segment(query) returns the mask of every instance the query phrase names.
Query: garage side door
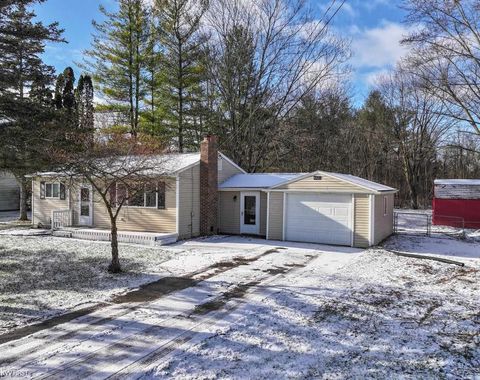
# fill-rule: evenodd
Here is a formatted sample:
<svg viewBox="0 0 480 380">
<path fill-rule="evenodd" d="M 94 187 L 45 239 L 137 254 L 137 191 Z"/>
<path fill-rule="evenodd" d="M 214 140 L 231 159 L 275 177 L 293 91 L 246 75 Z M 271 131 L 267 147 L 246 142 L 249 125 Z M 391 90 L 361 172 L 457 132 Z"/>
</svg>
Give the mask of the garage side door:
<svg viewBox="0 0 480 380">
<path fill-rule="evenodd" d="M 292 241 L 310 242 L 326 244 L 343 245 L 351 245 L 352 231 L 352 196 L 349 194 L 329 194 L 307 193 L 287 193 L 285 220 L 286 218 L 285 231 L 285 239 Z"/>
</svg>

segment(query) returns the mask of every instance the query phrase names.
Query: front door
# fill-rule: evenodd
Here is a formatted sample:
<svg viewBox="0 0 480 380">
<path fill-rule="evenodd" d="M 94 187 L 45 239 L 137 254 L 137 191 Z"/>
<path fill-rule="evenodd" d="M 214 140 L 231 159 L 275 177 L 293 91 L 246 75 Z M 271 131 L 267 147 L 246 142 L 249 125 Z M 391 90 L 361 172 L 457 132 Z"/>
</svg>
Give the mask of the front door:
<svg viewBox="0 0 480 380">
<path fill-rule="evenodd" d="M 260 192 L 241 192 L 241 211 L 240 232 L 243 234 L 260 234 L 260 223 L 259 219 L 260 215 Z"/>
<path fill-rule="evenodd" d="M 80 194 L 79 217 L 79 225 L 90 226 L 93 224 L 92 212 L 93 206 L 92 190 L 91 187 L 87 186 L 82 186 L 80 189 Z"/>
</svg>

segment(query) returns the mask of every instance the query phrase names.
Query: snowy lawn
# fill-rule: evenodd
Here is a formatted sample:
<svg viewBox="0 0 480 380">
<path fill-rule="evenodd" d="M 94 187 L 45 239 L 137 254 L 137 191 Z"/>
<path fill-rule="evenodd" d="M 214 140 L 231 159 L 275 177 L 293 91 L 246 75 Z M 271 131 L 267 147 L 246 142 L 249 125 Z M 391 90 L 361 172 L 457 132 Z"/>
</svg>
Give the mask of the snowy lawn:
<svg viewBox="0 0 480 380">
<path fill-rule="evenodd" d="M 200 240 L 159 248 L 120 244 L 121 263 L 124 273 L 117 275 L 109 274 L 106 270 L 111 256 L 109 243 L 60 238 L 48 236 L 29 236 L 30 233 L 44 233 L 45 231 L 33 229 L 10 229 L 0 232 L 0 334 L 31 323 L 78 308 L 109 300 L 112 296 L 123 293 L 127 290 L 169 275 L 181 276 L 220 261 L 239 256 L 246 257 L 255 253 L 259 245 L 209 246 Z"/>
<path fill-rule="evenodd" d="M 415 252 L 449 254 L 468 265 L 461 267 L 437 262 L 395 256 L 379 247 L 365 251 L 335 274 L 320 276 L 321 257 L 301 271 L 288 275 L 275 285 L 273 294 L 256 302 L 250 302 L 236 313 L 242 316 L 225 328 L 213 330 L 210 338 L 176 351 L 168 360 L 157 363 L 144 378 L 174 378 L 197 379 L 229 378 L 233 379 L 250 378 L 264 379 L 309 378 L 341 379 L 350 378 L 470 378 L 480 372 L 480 244 L 460 241 L 406 236 L 398 236 L 387 242 L 391 245 Z"/>
<path fill-rule="evenodd" d="M 18 221 L 19 215 L 19 211 L 0 211 L 0 231 L 12 228 L 20 227 L 23 228 L 31 228 L 31 221 Z M 28 217 L 31 218 L 31 212 L 28 212 Z"/>
<path fill-rule="evenodd" d="M 31 370 L 31 377 L 56 373 L 58 378 L 67 377 L 85 378 L 95 375 L 100 378 L 130 374 L 132 378 L 233 379 L 344 378 L 455 378 L 471 378 L 480 373 L 480 243 L 471 238 L 462 240 L 439 234 L 433 237 L 410 235 L 392 236 L 383 246 L 361 251 L 350 248 L 268 241 L 237 237 L 216 237 L 189 241 L 160 249 L 122 245 L 123 262 L 126 273 L 120 276 L 109 276 L 104 270 L 109 258 L 108 244 L 47 237 L 24 237 L 0 236 L 0 256 L 2 289 L 8 290 L 9 283 L 17 284 L 9 293 L 18 310 L 5 310 L 2 318 L 21 316 L 20 323 L 28 322 L 29 313 L 59 312 L 81 302 L 95 302 L 108 299 L 112 294 L 167 275 L 178 276 L 206 266 L 240 257 L 257 257 L 261 252 L 274 251 L 254 260 L 215 272 L 189 287 L 130 309 L 133 304 L 114 304 L 97 311 L 92 315 L 8 344 L 5 353 L 11 356 L 11 370 Z M 390 250 L 437 256 L 463 262 L 463 267 L 430 260 L 395 256 Z"/>
</svg>

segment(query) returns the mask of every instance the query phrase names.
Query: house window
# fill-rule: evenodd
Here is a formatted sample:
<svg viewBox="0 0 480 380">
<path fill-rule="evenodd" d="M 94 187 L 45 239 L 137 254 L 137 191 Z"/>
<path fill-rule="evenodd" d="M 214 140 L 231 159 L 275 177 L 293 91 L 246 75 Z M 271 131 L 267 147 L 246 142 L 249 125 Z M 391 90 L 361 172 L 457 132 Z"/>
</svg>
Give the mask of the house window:
<svg viewBox="0 0 480 380">
<path fill-rule="evenodd" d="M 165 197 L 166 191 L 165 182 L 159 182 L 158 185 L 158 199 L 157 208 L 160 209 L 165 209 L 166 207 L 166 195 Z"/>
<path fill-rule="evenodd" d="M 40 199 L 59 199 L 63 200 L 66 198 L 65 193 L 65 185 L 61 183 L 51 183 L 41 182 L 40 187 Z"/>
<path fill-rule="evenodd" d="M 388 212 L 388 200 L 387 196 L 384 196 L 383 201 L 384 216 L 387 216 Z"/>
<path fill-rule="evenodd" d="M 127 194 L 127 189 L 125 185 L 121 184 L 117 184 L 116 193 L 116 205 L 126 204 Z"/>
<path fill-rule="evenodd" d="M 145 207 L 148 207 L 153 208 L 157 207 L 157 190 L 155 185 L 147 185 L 145 191 Z"/>
<path fill-rule="evenodd" d="M 137 207 L 144 207 L 145 199 L 144 200 L 145 196 L 144 191 L 140 190 L 139 190 L 135 192 L 135 193 L 128 197 L 128 206 Z"/>
<path fill-rule="evenodd" d="M 58 183 L 46 183 L 46 198 L 60 198 L 60 184 Z"/>
<path fill-rule="evenodd" d="M 117 204 L 120 204 L 126 198 L 125 205 L 131 207 L 137 207 L 152 208 L 165 209 L 165 182 L 161 182 L 157 184 L 151 184 L 145 185 L 144 190 L 139 191 L 134 194 L 130 197 L 128 195 L 128 191 L 125 185 L 117 185 Z"/>
</svg>

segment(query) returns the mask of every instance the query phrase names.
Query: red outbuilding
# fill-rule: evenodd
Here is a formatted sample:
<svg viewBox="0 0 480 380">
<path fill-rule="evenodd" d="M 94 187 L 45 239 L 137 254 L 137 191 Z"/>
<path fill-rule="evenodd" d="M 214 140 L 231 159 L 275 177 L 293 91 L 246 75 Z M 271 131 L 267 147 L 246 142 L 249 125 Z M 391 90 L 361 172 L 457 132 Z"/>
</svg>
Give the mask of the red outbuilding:
<svg viewBox="0 0 480 380">
<path fill-rule="evenodd" d="M 480 179 L 447 179 L 445 180 L 439 179 L 434 181 L 434 193 L 432 219 L 433 224 L 477 229 L 480 228 Z"/>
</svg>

